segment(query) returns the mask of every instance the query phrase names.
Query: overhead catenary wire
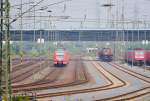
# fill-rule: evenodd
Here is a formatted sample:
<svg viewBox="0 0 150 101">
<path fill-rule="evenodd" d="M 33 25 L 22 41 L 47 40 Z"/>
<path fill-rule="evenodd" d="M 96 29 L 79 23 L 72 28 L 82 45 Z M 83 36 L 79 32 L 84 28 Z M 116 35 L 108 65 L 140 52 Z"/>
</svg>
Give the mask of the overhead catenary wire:
<svg viewBox="0 0 150 101">
<path fill-rule="evenodd" d="M 27 3 L 18 4 L 10 6 L 11 8 L 15 8 L 22 5 L 26 5 L 34 3 L 35 2 L 25 2 Z"/>
<path fill-rule="evenodd" d="M 76 18 L 78 17 L 74 18 L 76 17 L 64 16 L 60 16 L 62 15 L 58 16 L 51 16 L 51 18 L 60 18 L 68 20 L 68 19 L 77 20 L 83 20 L 83 18 L 78 18 L 80 17 Z M 113 19 L 110 19 L 110 21 L 115 21 L 117 24 L 117 21 L 132 22 L 132 25 L 134 21 L 135 22 L 135 20 L 127 18 L 125 20 L 125 17 L 122 21 L 122 19 L 115 19 L 117 20 Z M 35 18 L 40 18 L 40 17 L 45 19 L 46 17 L 48 20 L 49 16 L 45 15 L 46 16 L 42 15 L 44 16 L 35 15 L 37 16 L 25 16 L 22 18 L 32 18 L 37 17 Z M 145 24 L 145 22 L 144 23 L 143 18 L 139 18 L 138 22 L 137 20 L 136 23 L 138 23 L 141 24 L 139 23 Z M 95 21 L 98 19 L 92 18 L 87 18 L 86 16 L 86 20 L 95 20 Z M 108 20 L 103 18 L 102 18 L 99 20 Z M 145 21 L 147 22 L 150 22 L 150 20 Z"/>
<path fill-rule="evenodd" d="M 58 4 L 59 5 L 60 3 L 63 3 L 63 1 L 66 2 L 66 1 L 71 1 L 71 0 L 62 0 L 62 1 L 59 1 L 55 3 L 45 5 L 41 7 L 38 7 L 39 9 L 35 9 L 35 11 L 34 10 L 30 10 L 30 12 L 35 12 L 35 11 L 43 10 L 44 12 L 46 10 L 49 8 L 49 6 L 52 6 Z M 135 23 L 131 21 L 135 21 L 132 18 L 126 17 L 125 21 L 127 21 L 127 22 L 125 22 L 125 27 L 128 23 L 130 26 L 132 23 Z M 118 23 L 118 21 L 114 19 L 113 18 L 109 19 L 109 22 L 107 22 L 111 24 L 111 23 L 114 23 L 115 22 L 115 23 Z M 143 21 L 142 21 L 143 19 L 141 19 L 137 23 L 139 23 L 139 26 L 140 24 L 143 24 Z M 78 22 L 78 21 L 72 21 L 72 20 L 71 21 L 62 21 L 62 22 Z M 86 22 L 93 22 L 93 25 L 95 21 L 89 21 L 89 19 L 87 18 L 87 21 Z M 122 24 L 120 23 L 121 21 L 120 20 L 118 26 L 120 26 L 121 28 Z M 113 3 L 113 5 L 112 6 L 115 6 L 113 8 L 115 8 L 116 7 L 116 3 Z M 104 23 L 103 23 L 103 19 L 102 20 L 103 25 L 101 25 L 103 27 Z M 32 18 L 31 16 L 28 16 L 28 17 Z M 53 16 L 51 17 L 53 21 Z M 108 20 L 104 18 L 104 20 Z M 69 10 L 67 10 L 68 12 Z M 127 16 L 125 15 L 125 16 Z M 121 16 L 120 17 L 121 18 Z M 121 7 L 120 7 L 121 8 Z M 112 9 L 113 10 L 113 9 Z M 44 13 L 45 14 L 45 13 Z M 87 14 L 88 15 L 88 14 Z M 120 14 L 121 15 L 121 14 Z M 24 16 L 23 16 L 24 17 Z M 120 19 L 121 20 L 121 19 Z M 58 22 L 58 21 L 57 21 Z M 129 22 L 128 22 L 129 21 Z M 130 24 L 129 24 L 130 23 Z M 30 27 L 29 27 L 30 28 Z"/>
<path fill-rule="evenodd" d="M 56 3 L 49 4 L 45 6 L 42 6 L 42 8 L 49 8 L 47 7 L 51 6 L 63 3 L 67 1 L 73 1 L 71 0 L 61 0 L 63 1 L 54 2 Z"/>
<path fill-rule="evenodd" d="M 31 10 L 37 6 L 39 6 L 39 3 L 40 5 L 43 1 L 44 3 L 44 0 L 40 0 L 40 1 L 36 3 L 36 4 L 32 6 L 27 10 L 17 17 L 13 19 L 10 23 L 10 24 L 14 22 L 24 15 L 29 12 L 32 12 Z M 54 3 L 44 6 L 43 5 L 40 9 L 34 10 L 33 11 L 33 12 L 37 11 L 46 9 L 50 6 L 62 3 L 68 1 L 72 1 L 70 0 L 65 0 L 61 1 Z"/>
<path fill-rule="evenodd" d="M 27 13 L 35 7 L 40 5 L 39 4 L 43 2 L 45 0 L 41 0 L 27 10 L 17 17 L 13 19 L 10 23 L 10 24 L 14 22 L 24 15 L 25 14 Z"/>
<path fill-rule="evenodd" d="M 81 18 L 73 18 L 63 19 L 66 17 L 60 16 L 51 16 L 51 18 L 53 21 L 60 22 L 76 22 L 77 23 L 83 21 L 83 19 Z M 108 23 L 117 22 L 117 24 L 123 24 L 121 23 L 127 24 L 131 24 L 135 21 L 131 20 L 123 20 L 125 21 L 119 20 L 110 20 L 110 22 Z M 86 18 L 86 21 L 84 22 L 88 22 L 91 23 L 89 22 L 93 23 L 97 21 L 96 19 L 92 19 Z M 106 20 L 102 19 L 100 19 L 101 23 L 106 23 Z M 43 17 L 43 18 L 47 18 L 48 19 L 42 19 L 42 21 L 49 21 L 49 19 L 47 17 Z M 146 22 L 141 21 L 137 22 L 141 24 L 142 24 Z M 26 19 L 24 17 L 24 21 L 25 20 L 33 20 L 31 19 L 26 18 Z M 33 22 L 29 23 L 24 23 L 27 24 L 32 24 Z M 36 23 L 40 22 L 38 20 L 37 19 Z M 149 22 L 150 22 L 150 21 L 146 21 Z M 118 26 L 117 28 L 119 28 Z"/>
</svg>

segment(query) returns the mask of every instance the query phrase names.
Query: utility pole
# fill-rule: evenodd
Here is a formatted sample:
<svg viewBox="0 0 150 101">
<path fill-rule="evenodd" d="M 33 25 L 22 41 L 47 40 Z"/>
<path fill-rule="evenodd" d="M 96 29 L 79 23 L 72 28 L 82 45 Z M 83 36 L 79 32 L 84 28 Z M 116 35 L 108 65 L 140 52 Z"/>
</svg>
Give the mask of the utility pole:
<svg viewBox="0 0 150 101">
<path fill-rule="evenodd" d="M 23 33 L 22 28 L 23 30 L 23 26 L 22 23 L 23 25 L 22 18 L 24 17 L 21 16 L 20 19 L 20 36 L 21 34 L 20 39 L 21 39 L 20 42 L 21 40 L 20 47 L 20 55 L 21 57 L 20 56 L 21 60 L 21 64 L 23 61 Z M 22 14 L 22 0 L 21 0 L 20 9 L 20 15 L 18 16 L 23 15 Z"/>
<path fill-rule="evenodd" d="M 122 13 L 121 17 L 122 21 L 121 19 L 122 23 L 122 45 L 121 46 L 122 50 L 125 50 L 126 46 L 125 48 L 125 40 L 126 42 L 125 37 L 125 27 L 124 23 L 125 17 L 124 16 L 125 10 L 125 6 L 124 8 L 125 4 L 125 2 L 126 1 L 122 0 Z M 121 55 L 122 53 L 122 62 L 124 62 L 123 58 L 124 56 L 124 52 L 122 51 Z"/>
<path fill-rule="evenodd" d="M 96 21 L 97 19 L 96 24 L 97 29 L 101 28 L 100 27 L 100 6 L 99 8 L 100 5 L 99 0 L 96 0 Z"/>
<path fill-rule="evenodd" d="M 4 52 L 3 50 L 2 57 L 2 68 L 1 66 L 2 72 L 1 71 L 2 76 L 1 80 L 2 82 L 1 81 L 2 84 L 0 86 L 2 87 L 1 96 L 3 96 L 5 100 L 6 101 L 12 101 L 11 98 L 12 98 L 11 95 L 11 88 L 10 73 L 10 37 L 9 24 L 10 26 L 9 19 L 9 15 L 10 7 L 9 0 L 3 0 L 3 1 L 1 0 L 1 19 L 2 17 L 1 22 L 2 22 L 1 25 L 2 23 L 1 30 L 1 35 L 5 36 L 3 38 L 3 40 L 7 43 L 5 43 L 4 47 L 1 48 L 5 50 Z M 1 44 L 2 46 L 2 43 Z"/>
<path fill-rule="evenodd" d="M 112 19 L 111 15 L 112 16 L 111 14 L 112 4 L 111 0 L 107 0 L 107 6 L 106 4 L 107 8 L 107 28 L 111 28 L 112 26 L 111 19 L 112 21 L 111 17 Z"/>
<path fill-rule="evenodd" d="M 3 27 L 3 0 L 0 0 L 0 18 L 1 16 L 0 23 L 0 30 L 1 28 L 0 33 L 0 96 L 2 96 L 2 41 Z"/>
<path fill-rule="evenodd" d="M 115 39 L 114 52 L 114 57 L 115 59 L 113 60 L 117 61 L 118 59 L 118 55 L 116 54 L 118 50 L 118 40 L 119 42 L 118 38 L 119 40 L 118 36 L 119 30 L 118 31 L 119 27 L 119 22 L 118 24 L 119 18 L 119 1 L 121 0 L 116 0 L 116 6 L 117 4 L 116 9 L 116 26 L 115 24 L 116 30 Z"/>
<path fill-rule="evenodd" d="M 138 5 L 138 0 L 135 0 L 134 12 L 132 13 L 134 13 L 133 18 L 134 18 L 133 21 L 133 29 L 139 28 L 138 27 L 138 25 L 139 21 L 138 23 L 139 17 L 139 12 L 138 8 L 139 10 Z"/>
</svg>

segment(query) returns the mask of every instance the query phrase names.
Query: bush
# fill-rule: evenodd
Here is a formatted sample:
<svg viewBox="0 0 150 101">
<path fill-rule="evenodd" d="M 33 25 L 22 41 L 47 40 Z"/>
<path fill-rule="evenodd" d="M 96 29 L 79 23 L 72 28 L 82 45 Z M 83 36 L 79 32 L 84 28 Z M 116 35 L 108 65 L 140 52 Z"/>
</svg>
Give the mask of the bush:
<svg viewBox="0 0 150 101">
<path fill-rule="evenodd" d="M 20 96 L 16 96 L 12 98 L 14 99 L 11 101 L 30 101 L 28 97 Z"/>
</svg>

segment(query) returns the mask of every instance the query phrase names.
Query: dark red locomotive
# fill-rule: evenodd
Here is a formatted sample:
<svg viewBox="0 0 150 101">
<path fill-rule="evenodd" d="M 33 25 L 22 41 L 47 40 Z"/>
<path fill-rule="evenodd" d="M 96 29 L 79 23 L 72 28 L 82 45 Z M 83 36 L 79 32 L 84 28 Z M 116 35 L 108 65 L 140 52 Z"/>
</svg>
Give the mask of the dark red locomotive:
<svg viewBox="0 0 150 101">
<path fill-rule="evenodd" d="M 128 49 L 125 53 L 125 61 L 129 63 L 129 64 L 138 65 L 143 65 L 146 58 L 145 57 L 145 50 L 141 49 Z"/>
<path fill-rule="evenodd" d="M 113 60 L 113 56 L 112 49 L 110 48 L 101 48 L 103 49 L 98 49 L 98 56 L 101 61 L 104 61 L 109 62 Z"/>
<path fill-rule="evenodd" d="M 149 65 L 150 65 L 150 49 L 147 49 L 146 52 L 146 64 Z"/>
</svg>

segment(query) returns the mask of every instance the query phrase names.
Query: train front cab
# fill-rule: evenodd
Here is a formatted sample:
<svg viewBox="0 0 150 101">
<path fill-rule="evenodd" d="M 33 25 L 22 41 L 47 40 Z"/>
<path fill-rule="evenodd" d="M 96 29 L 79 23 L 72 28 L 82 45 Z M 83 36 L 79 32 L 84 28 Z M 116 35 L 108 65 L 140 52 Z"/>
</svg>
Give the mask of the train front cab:
<svg viewBox="0 0 150 101">
<path fill-rule="evenodd" d="M 111 62 L 113 59 L 112 55 L 101 55 L 100 57 L 100 61 L 101 60 L 105 62 Z"/>
<path fill-rule="evenodd" d="M 63 67 L 67 65 L 68 63 L 68 56 L 67 52 L 64 52 L 63 56 L 60 57 L 63 59 L 59 59 L 61 60 L 57 59 L 58 57 L 56 55 L 56 51 L 53 56 L 54 61 L 53 59 L 54 62 L 54 66 L 57 67 Z"/>
<path fill-rule="evenodd" d="M 57 51 L 54 51 L 53 58 L 53 62 L 55 67 L 62 67 L 63 65 L 63 61 L 61 59 L 61 61 L 57 59 L 56 52 Z"/>
<path fill-rule="evenodd" d="M 133 60 L 133 65 L 141 66 L 144 65 L 144 60 L 135 60 L 134 62 Z"/>
<path fill-rule="evenodd" d="M 144 65 L 144 58 L 145 60 L 144 52 L 141 52 L 141 50 L 139 50 L 135 52 L 135 50 L 133 51 L 134 50 L 130 50 L 130 51 L 126 53 L 125 57 L 125 61 L 129 63 L 128 64 L 137 66 L 141 66 Z M 136 55 L 136 53 L 137 53 L 137 54 Z M 142 53 L 142 54 L 141 55 L 141 53 Z"/>
<path fill-rule="evenodd" d="M 129 64 L 131 65 L 140 66 L 144 65 L 144 60 L 141 60 L 129 59 L 124 60 Z"/>
</svg>

